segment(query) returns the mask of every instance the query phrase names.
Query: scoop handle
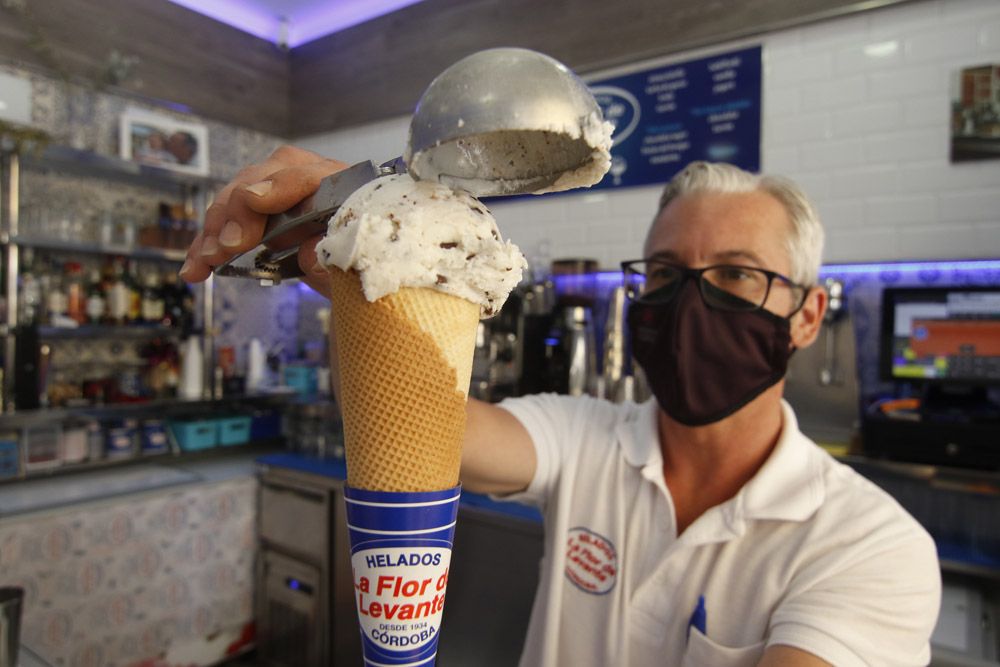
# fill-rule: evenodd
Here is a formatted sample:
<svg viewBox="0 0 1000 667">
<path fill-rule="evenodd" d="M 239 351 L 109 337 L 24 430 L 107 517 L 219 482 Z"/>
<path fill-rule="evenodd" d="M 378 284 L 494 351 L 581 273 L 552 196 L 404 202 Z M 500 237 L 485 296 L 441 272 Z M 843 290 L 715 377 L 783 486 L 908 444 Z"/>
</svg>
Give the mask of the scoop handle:
<svg viewBox="0 0 1000 667">
<path fill-rule="evenodd" d="M 215 268 L 214 274 L 221 276 L 251 278 L 274 284 L 283 280 L 303 276 L 297 261 L 297 252 L 300 244 L 308 238 L 325 232 L 328 221 L 355 190 L 378 177 L 405 171 L 401 159 L 397 158 L 380 166 L 370 160 L 357 163 L 348 168 L 324 178 L 315 192 L 286 211 L 268 217 L 260 244 L 251 250 L 236 256 Z"/>
</svg>

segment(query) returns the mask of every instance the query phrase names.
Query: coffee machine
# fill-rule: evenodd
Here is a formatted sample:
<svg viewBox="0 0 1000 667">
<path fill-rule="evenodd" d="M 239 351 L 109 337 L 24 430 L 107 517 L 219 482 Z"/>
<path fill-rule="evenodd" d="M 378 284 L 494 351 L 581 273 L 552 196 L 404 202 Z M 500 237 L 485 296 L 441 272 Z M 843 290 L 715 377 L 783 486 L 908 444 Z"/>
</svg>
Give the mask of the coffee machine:
<svg viewBox="0 0 1000 667">
<path fill-rule="evenodd" d="M 639 400 L 648 395 L 644 382 L 636 377 L 627 343 L 625 315 L 627 311 L 625 293 L 618 273 L 598 272 L 596 260 L 570 259 L 553 261 L 551 277 L 524 284 L 518 288 L 520 312 L 518 316 L 515 353 L 518 382 L 516 386 L 516 395 L 549 392 L 572 395 L 589 394 L 614 401 Z"/>
</svg>

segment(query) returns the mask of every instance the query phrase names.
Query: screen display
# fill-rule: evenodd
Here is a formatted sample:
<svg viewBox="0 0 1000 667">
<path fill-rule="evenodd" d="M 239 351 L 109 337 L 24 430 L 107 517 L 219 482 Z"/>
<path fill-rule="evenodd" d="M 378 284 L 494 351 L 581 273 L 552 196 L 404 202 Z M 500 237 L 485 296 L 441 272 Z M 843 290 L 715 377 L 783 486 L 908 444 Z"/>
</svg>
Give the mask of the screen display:
<svg viewBox="0 0 1000 667">
<path fill-rule="evenodd" d="M 900 381 L 929 381 L 992 384 L 1000 382 L 1000 287 L 988 288 L 955 287 L 926 289 L 888 289 L 884 292 L 882 357 L 883 378 Z"/>
</svg>

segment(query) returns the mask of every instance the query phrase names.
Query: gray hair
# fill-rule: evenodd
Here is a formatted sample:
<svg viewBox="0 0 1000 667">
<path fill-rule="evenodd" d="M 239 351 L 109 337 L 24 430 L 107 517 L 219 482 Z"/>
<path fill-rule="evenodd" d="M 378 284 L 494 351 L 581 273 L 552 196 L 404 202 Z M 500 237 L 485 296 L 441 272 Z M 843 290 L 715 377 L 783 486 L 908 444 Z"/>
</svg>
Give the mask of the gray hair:
<svg viewBox="0 0 1000 667">
<path fill-rule="evenodd" d="M 797 283 L 808 286 L 816 285 L 821 260 L 824 240 L 824 231 L 817 212 L 802 189 L 787 178 L 754 174 L 729 164 L 698 161 L 691 163 L 668 182 L 660 198 L 658 214 L 672 201 L 681 196 L 694 193 L 718 193 L 723 194 L 746 193 L 760 190 L 774 196 L 784 207 L 792 223 L 792 229 L 786 240 L 786 246 L 791 262 L 791 279 Z"/>
</svg>

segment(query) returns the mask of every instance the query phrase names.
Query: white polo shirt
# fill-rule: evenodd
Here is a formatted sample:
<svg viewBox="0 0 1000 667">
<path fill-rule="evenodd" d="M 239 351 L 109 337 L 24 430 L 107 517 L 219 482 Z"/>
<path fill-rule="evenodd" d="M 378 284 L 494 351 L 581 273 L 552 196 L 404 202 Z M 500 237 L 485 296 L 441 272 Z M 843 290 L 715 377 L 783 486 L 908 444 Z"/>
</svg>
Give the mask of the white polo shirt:
<svg viewBox="0 0 1000 667">
<path fill-rule="evenodd" d="M 545 516 L 545 554 L 521 666 L 754 666 L 768 646 L 779 644 L 801 648 L 837 666 L 924 665 L 929 661 L 929 640 L 939 608 L 940 576 L 935 547 L 930 537 L 890 496 L 848 467 L 837 462 L 799 432 L 792 409 L 783 403 L 784 428 L 776 447 L 761 469 L 732 499 L 705 512 L 677 538 L 673 504 L 662 475 L 662 458 L 657 439 L 655 403 L 616 405 L 596 399 L 546 395 L 507 400 L 501 404 L 525 425 L 536 446 L 538 466 L 528 490 L 511 498 L 538 506 Z"/>
</svg>

